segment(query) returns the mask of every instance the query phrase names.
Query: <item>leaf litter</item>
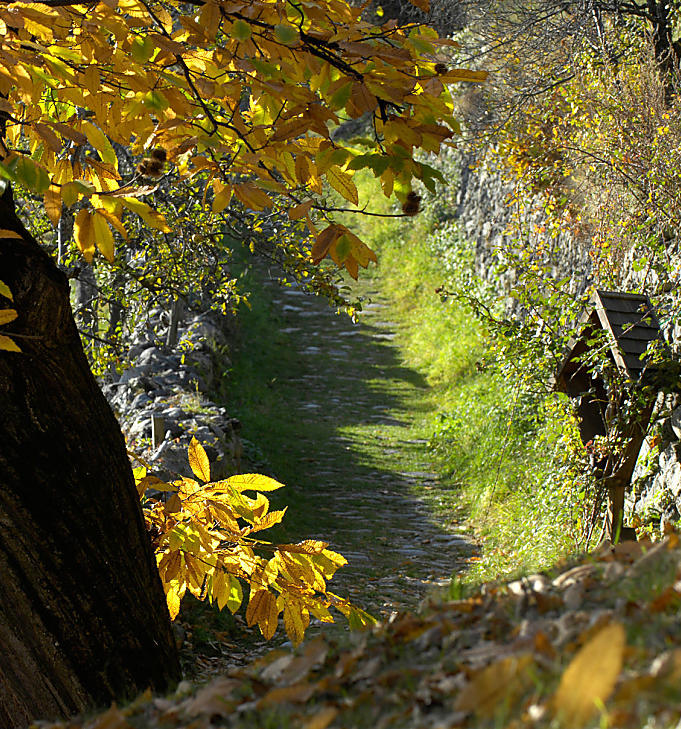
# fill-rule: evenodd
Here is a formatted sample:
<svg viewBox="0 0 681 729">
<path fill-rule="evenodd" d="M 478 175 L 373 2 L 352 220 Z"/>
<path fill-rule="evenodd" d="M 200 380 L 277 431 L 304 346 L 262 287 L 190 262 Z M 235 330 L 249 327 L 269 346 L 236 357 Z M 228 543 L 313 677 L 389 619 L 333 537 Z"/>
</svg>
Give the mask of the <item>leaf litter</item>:
<svg viewBox="0 0 681 729">
<path fill-rule="evenodd" d="M 420 614 L 402 614 L 369 632 L 351 635 L 349 640 L 319 636 L 303 643 L 296 652 L 277 649 L 247 666 L 233 668 L 203 686 L 182 682 L 173 696 L 153 697 L 148 691 L 126 707 L 114 707 L 91 719 L 36 723 L 42 729 L 212 729 L 217 727 L 315 729 L 412 727 L 420 729 L 559 727 L 671 728 L 681 726 L 681 543 L 673 532 L 660 541 L 604 545 L 577 563 L 563 565 L 551 574 L 532 575 L 506 584 L 487 583 L 466 599 L 425 604 Z"/>
</svg>

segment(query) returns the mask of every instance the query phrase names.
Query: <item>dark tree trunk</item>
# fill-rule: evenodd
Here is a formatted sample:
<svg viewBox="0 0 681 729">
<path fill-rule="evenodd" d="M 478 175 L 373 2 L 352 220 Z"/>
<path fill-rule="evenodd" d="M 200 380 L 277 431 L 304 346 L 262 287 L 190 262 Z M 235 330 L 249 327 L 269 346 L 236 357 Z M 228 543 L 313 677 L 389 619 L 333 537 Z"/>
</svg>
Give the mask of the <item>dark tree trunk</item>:
<svg viewBox="0 0 681 729">
<path fill-rule="evenodd" d="M 120 429 L 87 364 L 71 313 L 67 281 L 40 246 L 31 238 L 15 215 L 11 194 L 7 190 L 0 200 L 0 228 L 20 232 L 22 239 L 0 239 L 0 279 L 11 288 L 19 318 L 3 328 L 3 332 L 26 335 L 16 339 L 23 353 L 0 352 L 0 726 L 7 728 L 26 725 L 31 719 L 68 715 L 148 688 L 165 691 L 179 676 L 178 658 L 162 590 L 140 508 Z"/>
</svg>

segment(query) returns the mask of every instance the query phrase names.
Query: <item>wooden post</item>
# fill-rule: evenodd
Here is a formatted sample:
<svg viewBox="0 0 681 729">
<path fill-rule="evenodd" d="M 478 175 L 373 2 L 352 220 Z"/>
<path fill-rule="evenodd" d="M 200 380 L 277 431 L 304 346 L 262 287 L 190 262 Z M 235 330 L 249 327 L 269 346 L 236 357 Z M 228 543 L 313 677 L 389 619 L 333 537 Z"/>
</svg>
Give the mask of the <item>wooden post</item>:
<svg viewBox="0 0 681 729">
<path fill-rule="evenodd" d="M 178 324 L 181 318 L 183 308 L 182 303 L 179 297 L 175 297 L 171 305 L 168 330 L 166 338 L 166 346 L 173 347 L 177 344 L 177 336 Z"/>
<path fill-rule="evenodd" d="M 151 419 L 152 443 L 154 448 L 157 448 L 164 440 L 166 431 L 164 417 L 152 414 Z"/>
</svg>

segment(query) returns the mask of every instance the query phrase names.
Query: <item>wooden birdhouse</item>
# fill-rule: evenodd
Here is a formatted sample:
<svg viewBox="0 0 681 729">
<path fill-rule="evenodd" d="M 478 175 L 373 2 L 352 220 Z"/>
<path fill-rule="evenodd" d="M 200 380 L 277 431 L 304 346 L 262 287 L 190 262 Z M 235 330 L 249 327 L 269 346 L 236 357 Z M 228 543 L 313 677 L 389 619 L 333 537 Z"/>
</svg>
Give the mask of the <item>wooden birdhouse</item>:
<svg viewBox="0 0 681 729">
<path fill-rule="evenodd" d="M 588 448 L 596 436 L 608 436 L 622 401 L 622 389 L 607 381 L 602 371 L 589 366 L 588 361 L 593 349 L 605 350 L 606 357 L 610 360 L 610 369 L 621 383 L 626 383 L 629 389 L 639 388 L 647 382 L 654 368 L 649 353 L 650 342 L 661 339 L 660 326 L 650 301 L 646 295 L 597 290 L 592 299 L 592 305 L 580 319 L 579 334 L 569 343 L 563 362 L 553 378 L 554 389 L 564 392 L 576 400 L 582 441 Z M 657 392 L 651 392 L 631 420 L 620 426 L 624 445 L 616 457 L 611 454 L 595 457 L 595 465 L 608 491 L 609 502 L 606 520 L 606 535 L 611 539 L 631 537 L 633 530 L 623 527 L 622 520 L 625 490 L 629 484 L 648 425 Z"/>
</svg>

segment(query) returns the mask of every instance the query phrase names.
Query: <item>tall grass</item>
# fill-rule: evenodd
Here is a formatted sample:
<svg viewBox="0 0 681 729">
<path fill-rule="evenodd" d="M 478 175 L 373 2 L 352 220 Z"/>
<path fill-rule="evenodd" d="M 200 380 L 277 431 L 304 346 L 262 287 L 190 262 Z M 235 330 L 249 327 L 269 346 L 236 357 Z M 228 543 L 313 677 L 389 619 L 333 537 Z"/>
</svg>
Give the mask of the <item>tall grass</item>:
<svg viewBox="0 0 681 729">
<path fill-rule="evenodd" d="M 378 253 L 380 263 L 374 274 L 376 284 L 393 305 L 393 314 L 401 325 L 399 338 L 406 364 L 422 372 L 433 389 L 435 403 L 429 424 L 430 446 L 444 485 L 448 483 L 452 509 L 463 504 L 470 524 L 482 543 L 482 559 L 469 575 L 470 580 L 488 579 L 548 566 L 578 546 L 576 515 L 579 506 L 569 459 L 565 458 L 574 435 L 566 425 L 565 406 L 551 396 L 532 395 L 496 366 L 493 346 L 473 312 L 456 299 L 443 301 L 436 291 L 455 273 L 459 281 L 472 265 L 472 251 L 450 223 L 440 224 L 433 209 L 427 209 L 414 219 L 367 219 L 357 223 L 362 236 Z M 359 188 L 365 199 L 376 200 L 372 180 L 364 179 Z"/>
</svg>

